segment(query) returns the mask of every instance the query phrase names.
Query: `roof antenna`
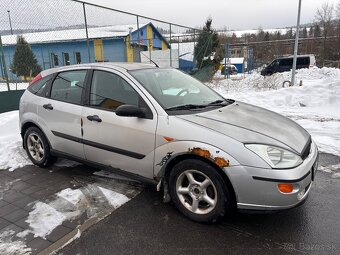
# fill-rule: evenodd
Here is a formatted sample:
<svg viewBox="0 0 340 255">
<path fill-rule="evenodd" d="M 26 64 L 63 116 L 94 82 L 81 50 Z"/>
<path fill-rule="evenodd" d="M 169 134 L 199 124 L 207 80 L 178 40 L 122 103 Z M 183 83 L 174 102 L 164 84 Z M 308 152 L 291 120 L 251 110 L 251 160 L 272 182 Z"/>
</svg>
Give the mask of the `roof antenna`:
<svg viewBox="0 0 340 255">
<path fill-rule="evenodd" d="M 149 62 L 152 62 L 158 69 L 159 67 L 159 65 L 154 61 L 150 58 L 141 52 L 141 54 L 149 60 L 151 61 Z"/>
<path fill-rule="evenodd" d="M 158 68 L 159 68 L 158 64 L 151 59 L 149 60 Z"/>
</svg>

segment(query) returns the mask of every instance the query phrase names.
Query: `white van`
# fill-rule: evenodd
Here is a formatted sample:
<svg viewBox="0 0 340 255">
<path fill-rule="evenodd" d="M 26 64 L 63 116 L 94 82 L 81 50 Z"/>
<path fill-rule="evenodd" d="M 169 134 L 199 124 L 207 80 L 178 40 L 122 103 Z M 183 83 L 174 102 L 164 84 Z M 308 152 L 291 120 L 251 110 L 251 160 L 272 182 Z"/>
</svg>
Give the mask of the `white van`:
<svg viewBox="0 0 340 255">
<path fill-rule="evenodd" d="M 268 76 L 268 75 L 272 75 L 273 73 L 289 71 L 292 69 L 293 63 L 293 56 L 290 56 L 286 57 L 278 58 L 272 61 L 272 63 L 267 66 L 261 71 L 261 75 Z M 297 56 L 297 60 L 296 69 L 309 68 L 315 66 L 316 66 L 316 60 L 314 54 L 309 54 L 311 55 L 299 55 Z"/>
</svg>

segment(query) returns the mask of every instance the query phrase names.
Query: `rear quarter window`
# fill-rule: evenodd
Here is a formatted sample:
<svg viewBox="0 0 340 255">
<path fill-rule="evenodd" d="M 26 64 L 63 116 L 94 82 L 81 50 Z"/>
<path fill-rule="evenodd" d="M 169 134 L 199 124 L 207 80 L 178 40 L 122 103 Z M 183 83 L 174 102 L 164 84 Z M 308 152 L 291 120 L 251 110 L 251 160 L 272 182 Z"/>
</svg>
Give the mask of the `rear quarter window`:
<svg viewBox="0 0 340 255">
<path fill-rule="evenodd" d="M 29 86 L 27 90 L 34 94 L 38 95 L 42 95 L 45 87 L 46 87 L 47 83 L 52 79 L 52 75 L 50 75 L 45 77 L 44 77 L 33 84 Z"/>
</svg>

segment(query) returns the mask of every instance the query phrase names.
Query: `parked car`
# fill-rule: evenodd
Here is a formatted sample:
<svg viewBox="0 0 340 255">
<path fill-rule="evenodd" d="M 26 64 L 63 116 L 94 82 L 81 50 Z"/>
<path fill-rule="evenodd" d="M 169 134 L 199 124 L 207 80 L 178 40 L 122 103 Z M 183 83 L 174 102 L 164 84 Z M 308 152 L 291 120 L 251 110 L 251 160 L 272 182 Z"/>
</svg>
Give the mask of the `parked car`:
<svg viewBox="0 0 340 255">
<path fill-rule="evenodd" d="M 274 60 L 267 66 L 261 71 L 261 75 L 268 76 L 278 72 L 282 72 L 289 71 L 292 69 L 293 63 L 293 56 L 289 56 L 291 57 L 286 57 L 278 58 Z M 296 69 L 309 68 L 315 66 L 316 66 L 316 62 L 315 57 L 314 55 L 299 55 L 298 57 L 297 55 L 297 60 Z"/>
<path fill-rule="evenodd" d="M 226 99 L 194 78 L 177 70 L 158 68 L 152 65 L 135 63 L 96 63 L 63 67 L 42 71 L 32 82 L 20 100 L 20 125 L 23 144 L 31 161 L 37 166 L 46 167 L 53 163 L 57 157 L 63 157 L 101 168 L 108 168 L 133 178 L 150 182 L 163 191 L 165 201 L 171 199 L 179 210 L 190 219 L 201 222 L 210 222 L 216 220 L 234 208 L 249 210 L 278 210 L 290 208 L 298 205 L 306 199 L 313 183 L 317 163 L 318 149 L 308 132 L 291 120 L 271 111 L 242 102 Z"/>
<path fill-rule="evenodd" d="M 226 70 L 229 72 L 227 74 L 232 75 L 236 75 L 238 72 L 238 70 L 236 66 L 234 65 L 227 65 L 227 68 L 226 67 L 225 65 L 223 65 L 221 71 L 221 75 L 225 75 L 226 73 L 225 74 Z"/>
</svg>

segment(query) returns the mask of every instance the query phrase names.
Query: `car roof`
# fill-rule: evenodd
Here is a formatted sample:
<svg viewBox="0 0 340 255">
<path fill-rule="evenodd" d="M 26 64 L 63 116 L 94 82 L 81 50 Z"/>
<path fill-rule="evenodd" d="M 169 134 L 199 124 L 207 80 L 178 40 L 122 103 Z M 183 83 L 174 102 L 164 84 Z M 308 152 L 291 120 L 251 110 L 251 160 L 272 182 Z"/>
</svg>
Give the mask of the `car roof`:
<svg viewBox="0 0 340 255">
<path fill-rule="evenodd" d="M 314 57 L 314 55 L 312 54 L 307 54 L 305 55 L 297 55 L 297 58 L 306 57 Z M 282 59 L 293 58 L 294 56 L 295 55 L 291 55 L 289 56 L 279 57 L 275 59 Z"/>
<path fill-rule="evenodd" d="M 130 62 L 132 63 L 124 62 L 101 62 L 99 63 L 93 63 L 81 64 L 65 66 L 49 69 L 42 71 L 42 75 L 45 76 L 54 73 L 62 71 L 72 70 L 84 68 L 87 69 L 102 67 L 104 67 L 122 71 L 126 71 L 142 69 L 146 69 L 157 68 L 154 64 L 138 63 Z"/>
</svg>

